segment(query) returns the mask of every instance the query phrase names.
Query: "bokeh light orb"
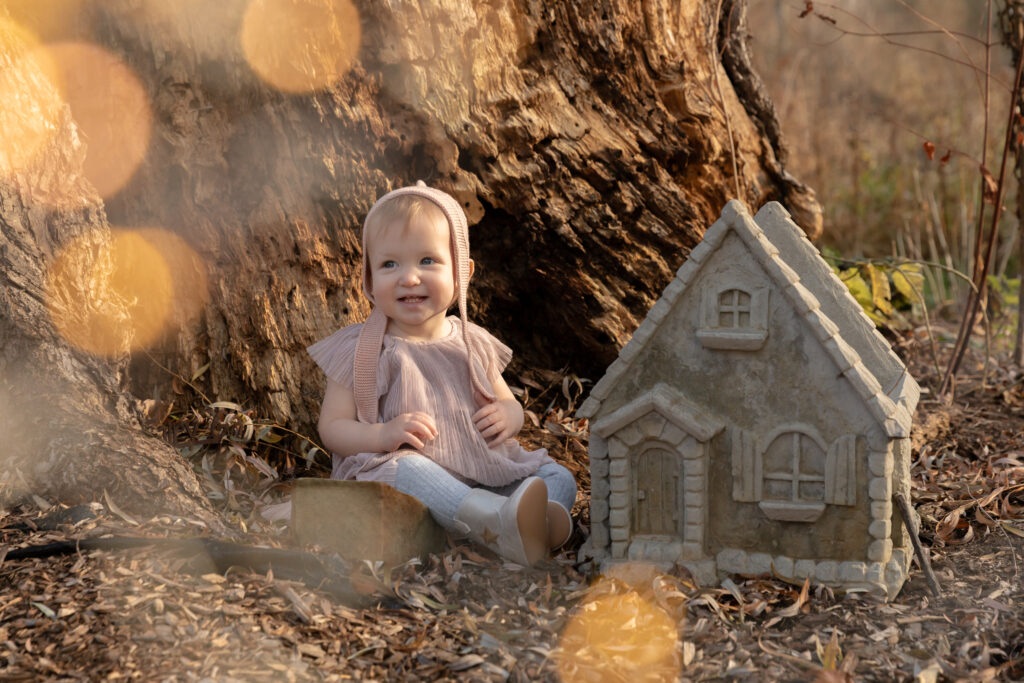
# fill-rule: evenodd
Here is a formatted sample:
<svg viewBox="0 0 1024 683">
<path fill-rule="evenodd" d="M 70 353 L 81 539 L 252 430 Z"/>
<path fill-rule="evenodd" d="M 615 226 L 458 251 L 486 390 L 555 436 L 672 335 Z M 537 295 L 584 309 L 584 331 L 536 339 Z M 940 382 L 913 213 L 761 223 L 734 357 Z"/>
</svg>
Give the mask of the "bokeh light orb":
<svg viewBox="0 0 1024 683">
<path fill-rule="evenodd" d="M 167 323 L 168 327 L 180 327 L 196 319 L 208 300 L 208 281 L 206 264 L 196 251 L 179 235 L 169 230 L 154 228 L 141 228 L 133 231 L 137 235 L 143 238 L 158 251 L 170 273 L 173 289 L 170 314 Z"/>
<path fill-rule="evenodd" d="M 51 318 L 60 334 L 72 345 L 96 355 L 112 356 L 152 344 L 165 330 L 173 305 L 175 290 L 171 271 L 161 251 L 137 231 L 116 230 L 106 239 L 94 233 L 83 235 L 64 248 L 51 265 L 47 280 L 47 304 Z"/>
<path fill-rule="evenodd" d="M 246 60 L 257 75 L 270 86 L 289 93 L 306 93 L 327 87 L 345 75 L 356 60 L 361 42 L 361 30 L 358 11 L 350 0 L 250 0 L 243 18 L 239 37 Z"/>
<path fill-rule="evenodd" d="M 0 15 L 0 174 L 4 175 L 23 170 L 32 162 L 56 133 L 63 108 L 60 96 L 53 84 L 52 64 L 46 54 L 39 52 L 39 42 L 33 34 L 21 26 Z"/>
<path fill-rule="evenodd" d="M 677 680 L 681 670 L 680 642 L 676 624 L 662 609 L 646 600 L 633 590 L 622 594 L 607 595 L 581 605 L 569 620 L 563 632 L 556 654 L 557 667 L 561 680 L 566 683 L 617 681 L 662 681 Z"/>
<path fill-rule="evenodd" d="M 154 47 L 174 53 L 189 54 L 197 67 L 193 76 L 202 78 L 204 90 L 209 90 L 211 86 L 224 85 L 223 81 L 230 81 L 234 74 L 222 70 L 225 64 L 237 61 L 241 55 L 237 39 L 247 0 L 174 0 L 170 2 L 136 2 L 123 16 L 134 23 L 138 31 L 152 39 Z"/>
<path fill-rule="evenodd" d="M 84 0 L 0 0 L 0 17 L 6 15 L 16 23 L 29 30 L 43 41 L 50 42 L 71 39 L 83 31 L 82 13 Z"/>
<path fill-rule="evenodd" d="M 78 126 L 87 148 L 83 171 L 102 198 L 112 197 L 128 182 L 145 156 L 148 146 L 152 125 L 149 101 L 143 85 L 133 71 L 109 51 L 89 43 L 60 43 L 39 48 L 43 55 L 54 67 L 56 85 L 63 99 L 70 107 L 72 116 Z"/>
</svg>

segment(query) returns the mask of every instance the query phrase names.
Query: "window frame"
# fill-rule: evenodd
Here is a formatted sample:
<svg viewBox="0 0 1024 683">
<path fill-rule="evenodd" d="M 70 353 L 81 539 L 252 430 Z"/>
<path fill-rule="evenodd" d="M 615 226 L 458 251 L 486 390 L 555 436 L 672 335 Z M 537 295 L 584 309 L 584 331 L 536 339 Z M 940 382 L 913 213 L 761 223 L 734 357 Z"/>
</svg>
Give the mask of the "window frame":
<svg viewBox="0 0 1024 683">
<path fill-rule="evenodd" d="M 768 336 L 768 310 L 769 290 L 768 286 L 752 286 L 727 279 L 724 284 L 711 285 L 704 288 L 701 303 L 701 323 L 696 335 L 703 347 L 708 349 L 753 351 L 762 348 Z M 734 292 L 733 308 L 727 311 L 733 315 L 733 326 L 725 327 L 720 325 L 722 310 L 721 296 Z M 746 311 L 739 308 L 740 294 L 745 294 L 749 297 Z M 739 326 L 740 313 L 748 312 L 749 325 Z"/>
<path fill-rule="evenodd" d="M 771 519 L 782 521 L 814 522 L 823 514 L 828 501 L 827 488 L 827 471 L 829 455 L 829 449 L 818 435 L 804 426 L 794 425 L 785 425 L 772 433 L 760 455 L 761 463 L 762 489 L 759 507 Z M 766 471 L 765 460 L 768 452 L 779 439 L 788 436 L 793 436 L 792 452 L 790 466 L 786 473 L 776 473 L 770 474 Z M 805 474 L 801 469 L 804 452 L 804 443 L 814 444 L 821 456 L 820 469 L 822 474 Z M 770 480 L 791 482 L 791 492 L 789 499 L 765 498 L 764 482 Z M 822 486 L 821 500 L 804 500 L 799 497 L 800 484 L 804 482 L 820 482 Z"/>
</svg>

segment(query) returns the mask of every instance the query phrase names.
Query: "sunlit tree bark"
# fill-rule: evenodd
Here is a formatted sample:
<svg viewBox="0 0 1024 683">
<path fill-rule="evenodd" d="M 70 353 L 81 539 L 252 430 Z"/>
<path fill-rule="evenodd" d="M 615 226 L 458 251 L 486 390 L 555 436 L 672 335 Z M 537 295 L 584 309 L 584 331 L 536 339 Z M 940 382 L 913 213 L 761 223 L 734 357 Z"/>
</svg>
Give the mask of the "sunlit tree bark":
<svg viewBox="0 0 1024 683">
<path fill-rule="evenodd" d="M 750 205 L 781 199 L 810 233 L 820 232 L 820 214 L 812 192 L 786 173 L 784 148 L 771 109 L 746 58 L 744 3 L 604 0 L 584 3 L 506 2 L 271 0 L 174 3 L 174 10 L 126 0 L 91 4 L 79 19 L 80 35 L 114 53 L 136 73 L 149 99 L 152 126 L 145 158 L 127 185 L 101 202 L 85 183 L 71 187 L 83 163 L 71 119 L 43 163 L 67 167 L 52 178 L 62 194 L 80 197 L 58 210 L 11 178 L 3 180 L 4 289 L 24 283 L 24 296 L 3 298 L 6 365 L 30 369 L 4 378 L 8 403 L 26 402 L 35 382 L 59 376 L 55 396 L 81 391 L 89 400 L 9 420 L 8 428 L 38 432 L 23 450 L 25 459 L 52 446 L 53 431 L 81 412 L 82 425 L 106 424 L 132 446 L 104 450 L 113 466 L 146 458 L 170 472 L 178 495 L 196 494 L 172 452 L 140 433 L 131 415 L 134 399 L 166 397 L 175 373 L 211 398 L 240 402 L 310 434 L 324 384 L 303 348 L 369 312 L 357 279 L 360 222 L 377 195 L 420 178 L 454 194 L 467 208 L 476 273 L 469 314 L 515 348 L 523 364 L 599 377 L 726 201 L 737 194 Z M 45 280 L 63 249 L 83 233 L 100 242 L 113 240 L 109 226 L 147 229 L 157 244 L 185 244 L 168 263 L 174 295 L 157 339 L 127 354 L 131 338 L 101 361 L 49 321 Z M 57 480 L 41 471 L 32 483 L 61 496 L 120 485 L 79 465 L 83 452 L 104 461 L 87 439 L 69 440 L 51 467 L 67 473 Z M 288 17 L 311 17 L 313 44 L 267 38 L 282 21 L 258 24 L 269 6 L 283 3 Z M 312 78 L 331 63 L 342 75 L 325 87 Z M 268 73 L 267 59 L 289 62 L 293 72 Z M 120 488 L 138 488 L 144 480 L 128 480 Z M 120 304 L 132 315 L 137 298 Z"/>
</svg>

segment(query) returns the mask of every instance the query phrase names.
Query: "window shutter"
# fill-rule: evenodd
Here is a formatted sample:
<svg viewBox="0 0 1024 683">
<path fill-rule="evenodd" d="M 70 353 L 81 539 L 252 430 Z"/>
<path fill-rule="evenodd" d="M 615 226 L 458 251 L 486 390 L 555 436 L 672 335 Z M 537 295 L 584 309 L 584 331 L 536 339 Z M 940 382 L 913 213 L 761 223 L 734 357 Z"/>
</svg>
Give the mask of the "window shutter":
<svg viewBox="0 0 1024 683">
<path fill-rule="evenodd" d="M 733 496 L 735 501 L 756 502 L 761 499 L 762 469 L 762 464 L 758 449 L 756 437 L 749 432 L 736 428 L 731 428 L 732 458 Z"/>
<path fill-rule="evenodd" d="M 835 440 L 829 449 L 825 469 L 825 502 L 830 504 L 851 506 L 856 504 L 857 494 L 856 486 L 857 482 L 856 469 L 857 439 L 856 435 L 844 435 Z"/>
</svg>

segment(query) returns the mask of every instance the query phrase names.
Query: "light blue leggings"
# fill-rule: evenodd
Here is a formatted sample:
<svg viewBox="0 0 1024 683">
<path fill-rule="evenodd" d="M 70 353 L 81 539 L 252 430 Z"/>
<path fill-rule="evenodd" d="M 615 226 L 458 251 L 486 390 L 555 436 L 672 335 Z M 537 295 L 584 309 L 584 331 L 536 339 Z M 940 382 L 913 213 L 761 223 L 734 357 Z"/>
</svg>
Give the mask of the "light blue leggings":
<svg viewBox="0 0 1024 683">
<path fill-rule="evenodd" d="M 430 511 L 437 522 L 446 528 L 452 528 L 459 503 L 472 488 L 457 479 L 441 466 L 426 457 L 418 455 L 407 455 L 398 460 L 394 486 L 398 490 L 420 500 Z M 565 467 L 555 463 L 547 463 L 539 468 L 534 474 L 546 482 L 548 490 L 548 498 L 559 503 L 571 512 L 576 495 L 577 487 L 574 477 Z M 500 495 L 509 495 L 523 480 L 519 480 L 500 487 L 479 486 Z"/>
</svg>

